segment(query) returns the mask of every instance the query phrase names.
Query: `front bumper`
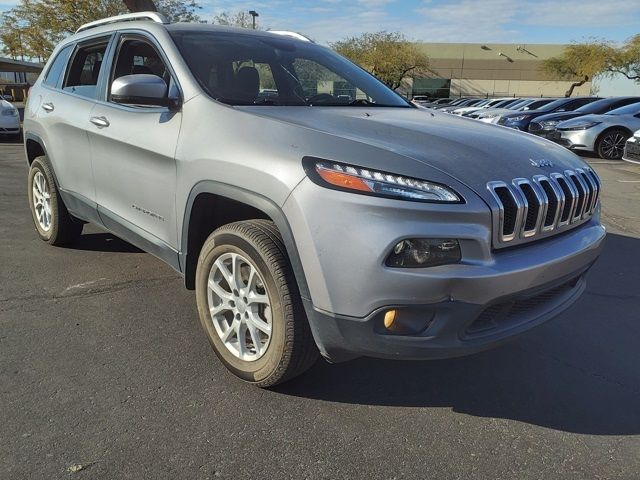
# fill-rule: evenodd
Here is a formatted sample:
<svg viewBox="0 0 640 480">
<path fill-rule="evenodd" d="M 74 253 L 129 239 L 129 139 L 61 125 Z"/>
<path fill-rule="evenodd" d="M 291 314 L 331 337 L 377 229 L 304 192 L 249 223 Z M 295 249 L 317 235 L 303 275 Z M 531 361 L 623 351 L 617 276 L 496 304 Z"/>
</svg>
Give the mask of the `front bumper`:
<svg viewBox="0 0 640 480">
<path fill-rule="evenodd" d="M 0 116 L 0 135 L 14 135 L 20 133 L 20 124 L 19 117 Z"/>
<path fill-rule="evenodd" d="M 640 164 L 640 138 L 634 136 L 629 139 L 626 143 L 624 153 L 622 159 L 625 161 L 632 163 Z"/>
<path fill-rule="evenodd" d="M 291 224 L 311 297 L 306 302 L 306 309 L 315 340 L 324 356 L 334 362 L 362 356 L 389 358 L 441 358 L 468 354 L 489 348 L 553 317 L 573 303 L 584 289 L 584 275 L 597 258 L 603 248 L 605 232 L 596 213 L 589 222 L 567 232 L 519 247 L 494 252 L 491 247 L 491 222 L 488 208 L 482 202 L 471 199 L 465 207 L 401 202 L 326 190 L 304 180 L 285 205 L 285 213 Z M 385 268 L 384 260 L 392 247 L 402 238 L 427 238 L 457 238 L 460 242 L 463 258 L 459 264 L 417 269 Z M 383 316 L 389 309 L 395 309 L 414 323 L 425 326 L 410 335 L 392 334 L 383 327 Z"/>
<path fill-rule="evenodd" d="M 574 150 L 595 151 L 595 143 L 599 132 L 592 128 L 585 130 L 556 130 L 547 138 L 567 148 Z"/>
</svg>

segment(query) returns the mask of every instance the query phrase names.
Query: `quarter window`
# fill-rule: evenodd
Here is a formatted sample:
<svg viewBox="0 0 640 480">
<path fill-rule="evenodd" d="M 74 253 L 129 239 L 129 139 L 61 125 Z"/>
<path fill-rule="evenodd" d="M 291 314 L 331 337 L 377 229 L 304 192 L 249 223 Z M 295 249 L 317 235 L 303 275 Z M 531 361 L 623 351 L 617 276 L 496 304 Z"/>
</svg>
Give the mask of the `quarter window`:
<svg viewBox="0 0 640 480">
<path fill-rule="evenodd" d="M 65 66 L 72 49 L 72 44 L 62 49 L 55 58 L 47 72 L 42 84 L 53 87 L 57 87 L 59 83 L 60 78 L 64 71 Z"/>
<path fill-rule="evenodd" d="M 108 42 L 107 42 L 79 48 L 76 52 L 71 63 L 64 86 L 64 90 L 69 91 L 88 98 L 96 98 L 97 94 L 97 85 L 102 65 Z"/>
</svg>

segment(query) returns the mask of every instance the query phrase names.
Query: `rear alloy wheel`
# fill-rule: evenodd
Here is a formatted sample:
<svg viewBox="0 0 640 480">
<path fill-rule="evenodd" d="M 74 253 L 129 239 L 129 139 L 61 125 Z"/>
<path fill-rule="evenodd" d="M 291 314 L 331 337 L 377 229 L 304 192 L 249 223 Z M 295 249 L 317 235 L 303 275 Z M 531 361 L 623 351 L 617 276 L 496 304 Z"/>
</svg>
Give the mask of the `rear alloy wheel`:
<svg viewBox="0 0 640 480">
<path fill-rule="evenodd" d="M 598 140 L 597 147 L 597 153 L 601 158 L 609 160 L 618 160 L 622 158 L 626 141 L 629 137 L 628 133 L 623 130 L 615 129 L 617 130 L 611 130 L 607 132 Z"/>
<path fill-rule="evenodd" d="M 281 237 L 274 223 L 266 220 L 249 220 L 228 224 L 214 231 L 204 243 L 199 256 L 196 272 L 196 295 L 200 321 L 216 354 L 226 368 L 242 379 L 261 387 L 269 387 L 286 381 L 306 371 L 318 358 L 318 351 L 311 334 L 292 269 Z"/>
<path fill-rule="evenodd" d="M 31 212 L 36 230 L 41 239 L 52 245 L 64 245 L 72 242 L 78 238 L 83 228 L 83 224 L 80 220 L 73 218 L 66 208 L 60 196 L 50 167 L 45 157 L 37 157 L 32 163 L 29 171 L 28 182 L 28 195 Z"/>
</svg>

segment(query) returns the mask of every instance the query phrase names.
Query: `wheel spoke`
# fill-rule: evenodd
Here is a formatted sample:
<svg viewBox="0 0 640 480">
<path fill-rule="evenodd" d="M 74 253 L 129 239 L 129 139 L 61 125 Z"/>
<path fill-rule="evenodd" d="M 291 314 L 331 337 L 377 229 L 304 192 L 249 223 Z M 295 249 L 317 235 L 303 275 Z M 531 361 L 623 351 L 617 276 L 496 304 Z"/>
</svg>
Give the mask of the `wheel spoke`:
<svg viewBox="0 0 640 480">
<path fill-rule="evenodd" d="M 221 337 L 221 340 L 225 343 L 229 341 L 230 337 L 234 334 L 238 337 L 238 332 L 239 322 L 238 322 L 234 319 L 233 323 L 229 326 L 228 327 Z"/>
<path fill-rule="evenodd" d="M 212 318 L 218 315 L 223 312 L 230 311 L 230 307 L 223 301 L 223 302 L 216 306 L 210 308 L 210 314 Z"/>
<path fill-rule="evenodd" d="M 244 288 L 244 285 L 241 276 L 241 267 L 244 260 L 237 254 L 232 254 L 232 276 L 234 284 L 234 289 L 240 290 Z"/>
<path fill-rule="evenodd" d="M 249 305 L 254 304 L 264 304 L 269 305 L 269 300 L 267 295 L 266 294 L 262 294 L 256 293 L 252 291 L 253 292 L 250 292 L 248 297 L 247 297 Z"/>
<path fill-rule="evenodd" d="M 223 277 L 224 277 L 231 291 L 235 288 L 234 280 L 232 272 L 228 268 L 220 258 L 215 261 L 215 263 Z"/>
<path fill-rule="evenodd" d="M 252 340 L 256 353 L 260 356 L 262 348 L 262 343 L 259 332 L 255 326 L 251 323 L 247 322 L 246 326 Z"/>
<path fill-rule="evenodd" d="M 247 354 L 246 337 L 246 332 L 247 326 L 242 323 L 238 322 L 238 325 L 236 333 L 238 341 L 237 343 L 238 347 L 238 351 L 241 359 L 243 357 Z"/>
<path fill-rule="evenodd" d="M 228 292 L 219 284 L 214 280 L 210 277 L 208 284 L 209 289 L 213 291 L 219 298 L 227 301 L 231 300 L 233 296 L 232 293 Z"/>
<path fill-rule="evenodd" d="M 247 323 L 250 324 L 264 333 L 269 336 L 271 335 L 271 325 L 258 317 L 257 313 L 251 312 L 248 319 L 247 318 Z"/>
</svg>

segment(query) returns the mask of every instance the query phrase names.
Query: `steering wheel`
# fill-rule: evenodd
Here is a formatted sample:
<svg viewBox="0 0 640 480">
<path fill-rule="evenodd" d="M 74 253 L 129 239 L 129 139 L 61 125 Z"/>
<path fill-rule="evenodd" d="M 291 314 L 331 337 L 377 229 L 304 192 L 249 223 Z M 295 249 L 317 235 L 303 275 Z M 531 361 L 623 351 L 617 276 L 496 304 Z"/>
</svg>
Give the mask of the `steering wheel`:
<svg viewBox="0 0 640 480">
<path fill-rule="evenodd" d="M 320 104 L 324 103 L 333 102 L 332 103 L 336 101 L 336 99 L 333 95 L 326 93 L 320 93 L 322 94 L 317 94 L 312 96 L 307 99 L 307 103 L 311 105 L 315 103 L 320 103 Z"/>
</svg>

